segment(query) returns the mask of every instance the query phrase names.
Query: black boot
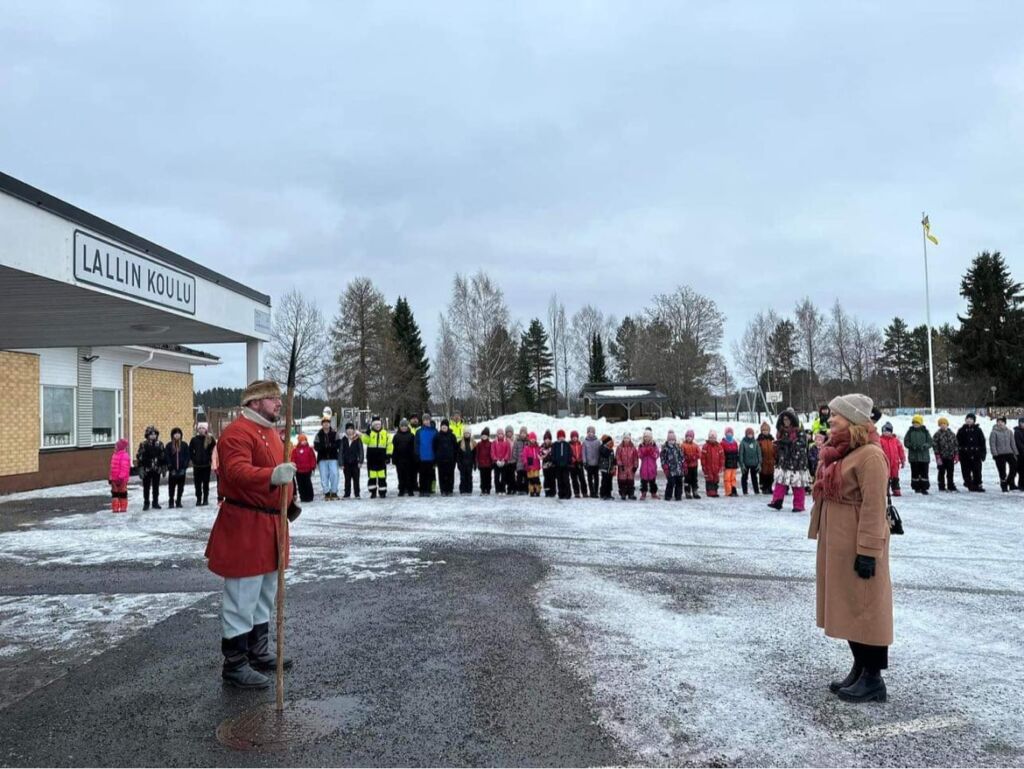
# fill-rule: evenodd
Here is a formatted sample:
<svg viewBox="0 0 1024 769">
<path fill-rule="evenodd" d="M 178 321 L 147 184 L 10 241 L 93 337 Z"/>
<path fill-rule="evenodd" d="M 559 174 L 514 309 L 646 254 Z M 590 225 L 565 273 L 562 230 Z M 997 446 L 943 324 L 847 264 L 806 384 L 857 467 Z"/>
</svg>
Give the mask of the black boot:
<svg viewBox="0 0 1024 769">
<path fill-rule="evenodd" d="M 159 504 L 158 500 L 154 500 L 152 504 L 152 508 L 157 510 L 162 509 L 160 504 Z"/>
<path fill-rule="evenodd" d="M 697 500 L 701 499 L 701 495 L 699 494 L 698 489 L 696 485 L 694 485 L 690 488 L 692 488 L 692 499 Z"/>
<path fill-rule="evenodd" d="M 863 667 L 855 663 L 847 676 L 843 680 L 830 682 L 829 689 L 832 693 L 837 693 L 839 689 L 849 687 L 856 683 L 861 676 L 863 671 Z"/>
<path fill-rule="evenodd" d="M 144 503 L 143 510 L 147 512 L 150 508 L 150 503 L 147 499 Z"/>
<path fill-rule="evenodd" d="M 688 485 L 685 489 L 685 498 L 688 499 L 692 499 L 692 495 L 691 490 L 689 486 Z"/>
<path fill-rule="evenodd" d="M 783 506 L 783 500 L 779 500 L 777 501 L 768 503 L 767 506 L 776 510 L 781 510 Z"/>
<path fill-rule="evenodd" d="M 222 639 L 222 652 L 224 656 L 224 662 L 222 674 L 224 681 L 238 688 L 262 689 L 271 686 L 271 679 L 255 670 L 250 666 L 248 656 L 248 635 L 244 634 L 232 638 Z"/>
<path fill-rule="evenodd" d="M 887 698 L 886 687 L 879 670 L 871 670 L 865 669 L 860 677 L 853 685 L 839 689 L 837 694 L 840 699 L 850 702 L 867 702 L 872 701 L 885 702 Z"/>
<path fill-rule="evenodd" d="M 257 624 L 247 636 L 248 652 L 248 662 L 255 671 L 269 671 L 276 670 L 276 655 L 270 651 L 269 638 L 269 622 Z M 290 669 L 293 661 L 286 657 L 283 665 L 284 669 Z"/>
</svg>

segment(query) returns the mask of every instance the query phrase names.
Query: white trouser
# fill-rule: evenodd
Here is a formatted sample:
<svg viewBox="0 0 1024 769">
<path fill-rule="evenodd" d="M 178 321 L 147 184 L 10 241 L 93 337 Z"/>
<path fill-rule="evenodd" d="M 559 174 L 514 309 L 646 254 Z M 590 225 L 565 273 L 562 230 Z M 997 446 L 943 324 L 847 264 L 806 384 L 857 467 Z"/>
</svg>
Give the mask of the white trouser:
<svg viewBox="0 0 1024 769">
<path fill-rule="evenodd" d="M 254 625 L 269 622 L 274 610 L 277 590 L 277 570 L 260 575 L 241 578 L 225 578 L 224 583 L 222 611 L 222 633 L 224 638 L 231 638 L 247 633 L 253 629 Z"/>
</svg>

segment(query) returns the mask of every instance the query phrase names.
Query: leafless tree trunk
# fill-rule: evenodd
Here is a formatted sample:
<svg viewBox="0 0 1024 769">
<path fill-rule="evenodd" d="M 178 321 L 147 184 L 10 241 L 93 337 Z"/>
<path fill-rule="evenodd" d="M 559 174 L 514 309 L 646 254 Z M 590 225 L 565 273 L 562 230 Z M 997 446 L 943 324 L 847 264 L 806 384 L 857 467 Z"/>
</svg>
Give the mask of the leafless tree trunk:
<svg viewBox="0 0 1024 769">
<path fill-rule="evenodd" d="M 796 305 L 795 312 L 796 325 L 798 334 L 798 359 L 808 373 L 806 380 L 808 391 L 804 395 L 805 404 L 809 407 L 813 403 L 816 393 L 811 390 L 815 378 L 818 374 L 817 368 L 820 349 L 825 328 L 825 318 L 808 296 Z"/>
<path fill-rule="evenodd" d="M 439 325 L 434 364 L 434 375 L 431 379 L 435 397 L 443 404 L 446 414 L 451 414 L 455 400 L 460 395 L 463 369 L 461 359 L 461 351 L 454 330 L 442 314 L 439 318 Z"/>
<path fill-rule="evenodd" d="M 283 384 L 287 381 L 292 341 L 296 340 L 296 358 L 295 381 L 296 391 L 305 394 L 319 390 L 325 382 L 326 362 L 328 358 L 327 339 L 323 315 L 314 300 L 305 298 L 298 290 L 294 288 L 283 296 L 275 309 L 273 329 L 267 357 L 266 367 L 270 377 Z"/>
</svg>

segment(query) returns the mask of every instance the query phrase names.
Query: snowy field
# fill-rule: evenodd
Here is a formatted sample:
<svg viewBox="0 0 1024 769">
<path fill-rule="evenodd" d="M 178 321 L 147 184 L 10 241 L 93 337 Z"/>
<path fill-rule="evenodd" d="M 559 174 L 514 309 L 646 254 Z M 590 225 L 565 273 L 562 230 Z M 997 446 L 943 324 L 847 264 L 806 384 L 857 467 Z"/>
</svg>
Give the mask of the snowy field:
<svg viewBox="0 0 1024 769">
<path fill-rule="evenodd" d="M 423 554 L 434 545 L 519 549 L 541 557 L 549 568 L 536 588 L 535 607 L 566 666 L 587 686 L 598 721 L 639 764 L 792 765 L 1024 765 L 1024 720 L 1020 716 L 1019 692 L 1024 688 L 1024 492 L 1000 494 L 991 461 L 985 464 L 986 494 L 906 496 L 897 502 L 908 534 L 892 541 L 896 616 L 887 705 L 844 705 L 825 689 L 830 678 L 847 672 L 850 657 L 845 643 L 824 638 L 814 624 L 814 543 L 806 538 L 807 515 L 769 509 L 763 496 L 672 503 L 479 497 L 361 500 L 308 504 L 294 527 L 292 583 L 332 579 L 387 579 L 390 575 L 442 567 Z M 214 510 L 194 507 L 141 513 L 140 489 L 131 488 L 131 513 L 116 516 L 106 511 L 43 520 L 0 535 L 0 567 L 132 567 L 193 568 L 200 561 Z M 16 665 L 32 648 L 74 665 L 210 595 L 208 591 L 141 594 L 4 595 L 0 588 L 0 666 Z M 102 483 L 22 495 L 71 497 L 106 491 Z"/>
</svg>

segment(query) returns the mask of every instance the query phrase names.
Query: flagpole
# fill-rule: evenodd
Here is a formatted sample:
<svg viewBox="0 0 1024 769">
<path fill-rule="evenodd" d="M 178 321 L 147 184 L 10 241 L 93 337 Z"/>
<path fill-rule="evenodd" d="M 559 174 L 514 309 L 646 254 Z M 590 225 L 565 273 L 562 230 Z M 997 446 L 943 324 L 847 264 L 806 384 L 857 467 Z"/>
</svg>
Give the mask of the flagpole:
<svg viewBox="0 0 1024 769">
<path fill-rule="evenodd" d="M 935 391 L 933 357 L 932 346 L 932 329 L 930 317 L 930 296 L 928 266 L 927 247 L 927 230 L 924 224 L 926 220 L 926 214 L 922 211 L 922 236 L 924 257 L 925 275 L 926 301 L 927 338 L 929 369 L 930 396 L 931 412 L 932 416 L 936 413 L 935 400 Z"/>
</svg>

